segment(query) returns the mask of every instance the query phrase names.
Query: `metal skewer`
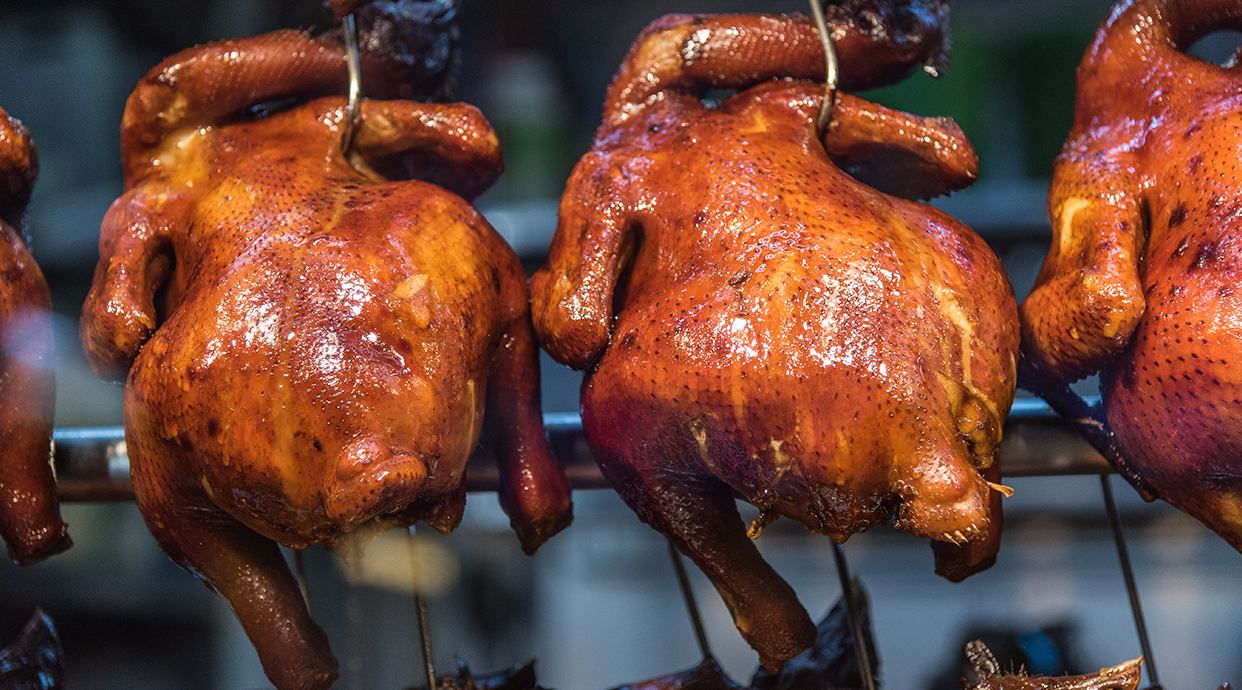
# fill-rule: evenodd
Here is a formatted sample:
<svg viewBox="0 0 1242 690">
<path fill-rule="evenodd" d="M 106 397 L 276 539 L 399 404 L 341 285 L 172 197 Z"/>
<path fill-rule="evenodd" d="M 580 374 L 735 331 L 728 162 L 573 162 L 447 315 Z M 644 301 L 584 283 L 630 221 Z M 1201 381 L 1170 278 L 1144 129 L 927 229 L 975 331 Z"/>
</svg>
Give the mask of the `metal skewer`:
<svg viewBox="0 0 1242 690">
<path fill-rule="evenodd" d="M 352 147 L 360 112 L 360 105 L 362 97 L 362 81 L 358 32 L 355 14 L 350 13 L 344 17 L 342 31 L 344 39 L 346 63 L 348 75 L 348 96 L 346 116 L 340 144 L 342 153 L 347 159 Z"/>
<path fill-rule="evenodd" d="M 416 610 L 418 630 L 420 639 L 424 673 L 427 690 L 436 690 L 437 684 L 432 645 L 432 635 L 430 627 L 426 602 L 423 596 L 419 574 L 419 564 L 416 556 L 415 527 L 411 525 L 406 529 L 407 543 L 411 566 L 413 593 Z"/>
<path fill-rule="evenodd" d="M 839 73 L 838 60 L 834 45 L 820 0 L 809 0 L 812 14 L 819 33 L 825 56 L 826 71 L 825 76 L 825 94 L 816 122 L 818 132 L 822 134 L 825 130 L 830 120 L 835 103 L 839 79 Z"/>
<path fill-rule="evenodd" d="M 704 659 L 713 659 L 701 615 L 681 556 L 671 540 L 668 540 L 668 547 L 670 556 L 683 600 L 686 606 L 701 653 Z"/>
<path fill-rule="evenodd" d="M 1119 513 L 1115 503 L 1108 475 L 1101 475 L 1100 479 L 1103 498 L 1117 551 L 1128 596 L 1129 602 L 1148 676 L 1151 683 L 1148 690 L 1162 690 L 1142 608 L 1140 597 L 1136 583 Z"/>
<path fill-rule="evenodd" d="M 877 690 L 872 668 L 870 650 L 859 611 L 857 610 L 856 591 L 842 547 L 834 541 L 832 546 L 835 563 L 845 603 L 848 623 L 855 644 L 855 648 L 864 690 Z"/>
<path fill-rule="evenodd" d="M 345 561 L 347 574 L 347 587 L 345 597 L 345 607 L 347 638 L 347 652 L 344 679 L 346 686 L 354 690 L 359 690 L 363 687 L 362 674 L 363 665 L 361 644 L 361 632 L 363 616 L 363 607 L 359 586 L 362 576 L 362 563 L 363 552 L 360 534 L 354 534 L 349 538 L 347 548 L 348 557 Z"/>
</svg>

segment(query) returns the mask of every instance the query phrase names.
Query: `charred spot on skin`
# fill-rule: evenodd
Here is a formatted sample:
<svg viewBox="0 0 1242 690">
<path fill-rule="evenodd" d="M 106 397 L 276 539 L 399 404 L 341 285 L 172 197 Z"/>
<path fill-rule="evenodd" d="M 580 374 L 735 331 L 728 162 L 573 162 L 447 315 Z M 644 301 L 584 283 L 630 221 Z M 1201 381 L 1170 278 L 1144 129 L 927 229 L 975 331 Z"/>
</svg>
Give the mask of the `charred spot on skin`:
<svg viewBox="0 0 1242 690">
<path fill-rule="evenodd" d="M 1218 261 L 1221 257 L 1219 244 L 1216 242 L 1207 242 L 1199 249 L 1191 266 L 1192 271 L 1206 268 L 1210 265 Z"/>
<path fill-rule="evenodd" d="M 1171 213 L 1168 224 L 1169 228 L 1173 228 L 1177 227 L 1183 223 L 1187 216 L 1187 210 L 1184 204 L 1178 204 Z"/>
<path fill-rule="evenodd" d="M 1179 258 L 1183 256 L 1190 246 L 1189 238 L 1183 238 L 1182 240 L 1175 249 L 1173 253 L 1173 258 Z"/>
<path fill-rule="evenodd" d="M 742 285 L 749 279 L 751 275 L 749 271 L 745 269 L 739 269 L 728 281 L 728 285 L 735 287 Z"/>
<path fill-rule="evenodd" d="M 218 436 L 221 430 L 219 420 L 215 418 L 210 418 L 207 422 L 206 426 L 208 434 L 213 437 Z"/>
<path fill-rule="evenodd" d="M 704 211 L 700 210 L 693 215 L 693 224 L 697 227 L 703 224 L 707 219 L 707 215 Z"/>
</svg>

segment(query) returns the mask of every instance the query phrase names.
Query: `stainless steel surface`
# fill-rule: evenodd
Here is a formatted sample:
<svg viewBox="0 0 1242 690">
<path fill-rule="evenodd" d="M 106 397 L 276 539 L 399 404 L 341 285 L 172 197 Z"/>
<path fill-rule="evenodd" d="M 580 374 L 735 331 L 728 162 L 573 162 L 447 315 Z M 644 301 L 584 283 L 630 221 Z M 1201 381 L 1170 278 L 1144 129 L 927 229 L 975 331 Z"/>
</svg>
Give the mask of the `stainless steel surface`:
<svg viewBox="0 0 1242 690">
<path fill-rule="evenodd" d="M 1021 397 L 1015 403 L 1006 427 L 1000 455 L 1004 475 L 1010 477 L 1105 474 L 1112 472 L 1106 461 L 1084 441 L 1070 425 L 1058 419 L 1042 401 Z M 133 499 L 123 429 L 119 427 L 92 428 L 60 429 L 55 432 L 55 463 L 62 501 L 115 501 Z M 554 451 L 564 467 L 573 487 L 578 490 L 609 488 L 592 459 L 582 432 L 580 419 L 577 413 L 549 413 L 544 416 L 545 425 Z M 468 465 L 465 479 L 468 490 L 474 492 L 496 491 L 499 475 L 492 453 L 481 447 Z"/>
</svg>

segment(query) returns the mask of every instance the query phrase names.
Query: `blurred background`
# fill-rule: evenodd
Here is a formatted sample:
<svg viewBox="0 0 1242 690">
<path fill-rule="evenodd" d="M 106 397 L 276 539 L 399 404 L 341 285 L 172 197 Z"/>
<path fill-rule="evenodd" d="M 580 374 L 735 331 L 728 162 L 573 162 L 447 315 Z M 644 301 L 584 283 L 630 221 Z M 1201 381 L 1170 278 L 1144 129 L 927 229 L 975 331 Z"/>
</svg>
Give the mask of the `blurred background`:
<svg viewBox="0 0 1242 690">
<path fill-rule="evenodd" d="M 641 524 L 611 492 L 578 492 L 575 525 L 530 560 L 522 555 L 493 496 L 472 494 L 465 522 L 452 536 L 381 534 L 352 565 L 316 549 L 307 558 L 313 614 L 326 626 L 342 666 L 341 688 L 389 689 L 416 684 L 420 661 L 410 586 L 414 561 L 429 598 L 437 661 L 447 669 L 458 656 L 487 671 L 537 656 L 541 684 L 564 690 L 600 689 L 695 665 L 698 653 L 661 537 Z M 28 124 L 43 166 L 24 229 L 54 291 L 58 323 L 58 427 L 119 424 L 121 388 L 95 380 L 78 351 L 76 321 L 94 264 L 100 218 L 121 189 L 117 129 L 125 97 L 139 76 L 166 55 L 199 42 L 289 26 L 324 27 L 327 19 L 315 0 L 6 0 L 0 7 L 0 105 Z M 1013 479 L 1017 495 L 1007 502 L 1005 544 L 997 567 L 956 586 L 935 577 L 927 544 L 885 528 L 856 536 L 846 546 L 854 569 L 870 590 L 884 686 L 901 690 L 955 688 L 963 641 L 982 634 L 1009 641 L 1001 655 L 1038 671 L 1092 670 L 1139 655 L 1096 479 L 1085 477 Z M 939 81 L 919 74 L 899 86 L 870 94 L 875 100 L 919 114 L 953 116 L 975 143 L 983 173 L 974 187 L 937 203 L 982 233 L 1003 259 L 1019 297 L 1028 290 L 1046 247 L 1045 193 L 1051 165 L 1072 119 L 1074 67 L 1111 3 L 1100 0 L 954 0 L 952 66 Z M 665 12 L 803 11 L 804 3 L 751 0 L 503 1 L 464 0 L 461 99 L 479 105 L 500 132 L 508 172 L 478 204 L 533 269 L 554 231 L 556 199 L 576 158 L 589 147 L 605 86 L 631 40 L 645 24 Z M 0 640 L 11 638 L 37 604 L 61 626 L 71 688 L 266 688 L 257 659 L 224 602 L 170 563 L 150 538 L 133 504 L 65 506 L 77 547 L 28 570 L 0 564 Z M 1125 483 L 1115 479 L 1162 675 L 1169 690 L 1201 690 L 1242 681 L 1242 557 L 1198 524 L 1163 504 L 1143 504 Z M 794 586 L 813 615 L 825 613 L 839 593 L 828 542 L 778 522 L 759 541 L 767 557 Z M 721 664 L 738 679 L 748 679 L 756 663 L 714 592 L 693 568 L 691 574 Z M 547 411 L 577 410 L 578 375 L 544 358 L 544 404 Z M 1214 34 L 1193 49 L 1206 59 L 1221 60 L 1238 45 L 1238 34 Z"/>
</svg>

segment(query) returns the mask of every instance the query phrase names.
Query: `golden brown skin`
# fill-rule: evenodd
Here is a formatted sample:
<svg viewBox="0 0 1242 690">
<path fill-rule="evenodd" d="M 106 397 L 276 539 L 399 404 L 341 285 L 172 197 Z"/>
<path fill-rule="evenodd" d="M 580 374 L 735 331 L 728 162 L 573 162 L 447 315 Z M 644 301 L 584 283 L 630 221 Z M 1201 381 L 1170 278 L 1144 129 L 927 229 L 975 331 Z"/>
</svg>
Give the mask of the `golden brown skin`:
<svg viewBox="0 0 1242 690">
<path fill-rule="evenodd" d="M 1141 679 L 1142 658 L 1136 658 L 1113 667 L 1104 668 L 1093 674 L 1056 677 L 1033 677 L 1021 672 L 1003 674 L 1000 664 L 984 644 L 976 640 L 966 645 L 966 654 L 972 665 L 978 678 L 976 682 L 962 681 L 963 690 L 1137 690 Z"/>
<path fill-rule="evenodd" d="M 352 162 L 339 153 L 344 99 L 321 98 L 260 119 L 220 119 L 260 100 L 312 92 L 338 83 L 343 66 L 340 48 L 290 31 L 190 49 L 157 66 L 138 85 L 126 106 L 122 139 L 127 189 L 103 220 L 98 269 L 83 312 L 83 341 L 94 367 L 106 374 L 128 373 L 125 411 L 128 449 L 139 508 L 166 552 L 228 598 L 278 688 L 326 688 L 337 673 L 325 636 L 311 619 L 275 543 L 297 548 L 336 541 L 365 523 L 406 525 L 422 519 L 443 532 L 456 527 L 464 507 L 463 470 L 485 423 L 502 466 L 502 502 L 528 552 L 570 522 L 569 488 L 545 441 L 538 401 L 537 351 L 530 330 L 524 272 L 515 254 L 466 200 L 490 185 L 502 167 L 497 136 L 471 105 L 365 100 Z M 397 170 L 403 160 L 407 175 L 442 182 L 387 178 L 375 170 Z"/>
<path fill-rule="evenodd" d="M 1055 168 L 1048 204 L 1054 239 L 1033 293 L 1023 306 L 1024 352 L 1045 378 L 1058 385 L 1103 370 L 1106 416 L 1125 461 L 1120 469 L 1137 485 L 1193 515 L 1242 550 L 1242 292 L 1237 288 L 1242 275 L 1242 136 L 1241 67 L 1225 68 L 1187 56 L 1181 50 L 1214 29 L 1242 29 L 1242 4 L 1224 0 L 1145 0 L 1121 3 L 1099 33 L 1079 68 L 1075 125 Z"/>
<path fill-rule="evenodd" d="M 16 231 L 37 175 L 37 155 L 28 133 L 21 123 L 0 109 L 0 448 L 4 448 L 0 466 L 0 533 L 7 544 L 9 557 L 20 564 L 29 564 L 68 549 L 72 543 L 60 515 L 51 461 L 52 428 L 54 397 L 50 292 L 44 277 Z"/>
<path fill-rule="evenodd" d="M 831 156 L 849 157 L 868 146 L 902 154 L 876 157 L 880 164 L 912 155 L 943 174 L 936 186 L 920 179 L 917 192 L 945 191 L 972 179 L 977 159 L 961 131 L 844 96 L 824 143 L 815 130 L 823 86 L 805 81 L 762 81 L 814 63 L 819 43 L 798 39 L 807 24 L 797 17 L 718 17 L 660 19 L 639 38 L 614 82 L 594 148 L 582 158 L 568 182 L 548 263 L 532 279 L 532 308 L 537 332 L 552 357 L 588 371 L 582 393 L 583 428 L 604 474 L 642 519 L 671 538 L 710 578 L 765 667 L 773 670 L 814 642 L 815 628 L 791 589 L 760 556 L 737 513 L 735 495 L 759 507 L 765 517 L 788 516 L 838 541 L 896 515 L 899 527 L 939 542 L 939 570 L 956 580 L 991 564 L 999 543 L 999 498 L 982 473 L 995 473 L 994 452 L 1013 396 L 1018 327 L 1013 295 L 996 258 L 978 236 L 936 209 L 876 191 L 842 172 Z M 685 79 L 668 55 L 726 55 L 692 69 L 708 77 Z M 736 86 L 743 90 L 713 111 L 698 99 L 707 86 Z M 842 68 L 873 65 L 863 51 L 842 58 Z M 847 72 L 845 79 L 863 89 L 873 78 Z M 744 57 L 716 43 L 735 42 Z"/>
</svg>

